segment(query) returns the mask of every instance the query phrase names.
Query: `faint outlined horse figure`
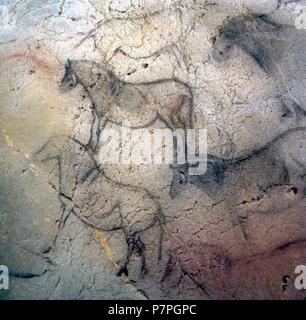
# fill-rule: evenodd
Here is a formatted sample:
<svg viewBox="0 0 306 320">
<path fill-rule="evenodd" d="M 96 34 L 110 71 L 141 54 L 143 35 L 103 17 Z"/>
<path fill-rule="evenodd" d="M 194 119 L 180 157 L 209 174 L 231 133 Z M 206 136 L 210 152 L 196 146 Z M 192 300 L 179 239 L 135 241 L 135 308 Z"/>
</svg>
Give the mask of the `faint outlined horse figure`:
<svg viewBox="0 0 306 320">
<path fill-rule="evenodd" d="M 53 138 L 48 142 L 35 154 L 34 159 L 45 166 L 49 171 L 50 183 L 58 192 L 63 211 L 59 224 L 60 229 L 64 226 L 67 219 L 71 213 L 91 228 L 105 232 L 113 232 L 121 230 L 125 237 L 127 245 L 127 251 L 125 260 L 117 274 L 128 274 L 128 266 L 131 255 L 135 252 L 140 253 L 142 260 L 141 272 L 143 276 L 147 270 L 145 260 L 145 246 L 141 238 L 142 234 L 155 226 L 160 226 L 159 253 L 159 260 L 161 256 L 161 246 L 163 239 L 163 226 L 165 219 L 160 204 L 151 193 L 143 188 L 136 187 L 116 182 L 109 178 L 98 165 L 88 147 L 73 138 L 60 136 Z"/>
</svg>

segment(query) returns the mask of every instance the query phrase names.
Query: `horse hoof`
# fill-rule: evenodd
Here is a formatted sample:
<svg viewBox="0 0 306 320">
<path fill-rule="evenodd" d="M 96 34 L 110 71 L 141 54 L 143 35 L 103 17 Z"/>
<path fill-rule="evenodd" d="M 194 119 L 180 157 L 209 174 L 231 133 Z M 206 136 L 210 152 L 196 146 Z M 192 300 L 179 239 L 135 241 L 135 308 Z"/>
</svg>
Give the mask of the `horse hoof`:
<svg viewBox="0 0 306 320">
<path fill-rule="evenodd" d="M 126 266 L 122 266 L 117 273 L 118 278 L 119 277 L 122 276 L 123 273 L 125 276 L 128 276 L 128 270 Z"/>
</svg>

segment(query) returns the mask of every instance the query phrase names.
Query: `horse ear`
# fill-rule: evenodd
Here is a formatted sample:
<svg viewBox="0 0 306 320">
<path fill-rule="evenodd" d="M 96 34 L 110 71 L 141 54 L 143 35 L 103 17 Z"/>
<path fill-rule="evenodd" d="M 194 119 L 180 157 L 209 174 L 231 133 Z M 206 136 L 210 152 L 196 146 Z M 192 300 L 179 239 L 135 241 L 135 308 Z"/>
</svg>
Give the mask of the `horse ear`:
<svg viewBox="0 0 306 320">
<path fill-rule="evenodd" d="M 107 75 L 108 87 L 109 87 L 111 96 L 114 96 L 116 93 L 119 87 L 119 79 L 115 76 L 113 72 L 109 71 L 107 71 Z"/>
<path fill-rule="evenodd" d="M 173 174 L 169 192 L 169 194 L 171 198 L 172 199 L 176 198 L 178 195 L 187 189 L 189 183 L 188 170 L 188 164 L 179 165 L 177 164 L 170 165 L 170 166 L 173 170 Z"/>
<path fill-rule="evenodd" d="M 74 73 L 74 71 L 72 67 L 72 61 L 69 59 L 68 58 L 65 64 L 65 71 L 63 76 L 60 82 L 60 90 L 64 92 L 68 91 L 75 87 L 77 84 L 77 79 Z"/>
<path fill-rule="evenodd" d="M 68 59 L 67 60 L 65 64 L 65 74 L 67 71 L 67 74 L 71 73 L 73 69 L 72 68 L 72 60 Z"/>
</svg>

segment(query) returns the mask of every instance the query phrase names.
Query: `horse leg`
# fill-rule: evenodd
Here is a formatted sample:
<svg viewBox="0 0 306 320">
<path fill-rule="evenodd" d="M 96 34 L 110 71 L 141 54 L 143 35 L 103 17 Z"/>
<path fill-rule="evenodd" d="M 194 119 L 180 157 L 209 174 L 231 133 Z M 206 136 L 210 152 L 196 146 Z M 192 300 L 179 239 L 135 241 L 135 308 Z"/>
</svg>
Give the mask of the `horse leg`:
<svg viewBox="0 0 306 320">
<path fill-rule="evenodd" d="M 123 274 L 126 274 L 124 275 L 128 276 L 128 267 L 127 267 L 129 263 L 130 258 L 135 248 L 135 235 L 127 235 L 126 237 L 127 247 L 128 245 L 127 252 L 124 264 L 121 267 L 118 272 L 117 275 L 120 276 Z"/>
<path fill-rule="evenodd" d="M 90 130 L 90 137 L 89 141 L 87 145 L 88 146 L 94 151 L 96 151 L 98 147 L 99 142 L 103 133 L 103 131 L 106 126 L 108 122 L 108 118 L 104 116 L 99 115 L 96 111 L 97 110 L 92 110 L 92 114 L 93 118 Z"/>
<path fill-rule="evenodd" d="M 140 237 L 138 233 L 135 235 L 135 246 L 137 250 L 137 252 L 141 257 L 141 277 L 143 278 L 148 271 L 147 266 L 146 268 L 145 255 L 145 246 Z"/>
<path fill-rule="evenodd" d="M 193 128 L 193 111 L 191 98 L 186 95 L 183 94 L 179 95 L 175 104 L 170 110 L 169 114 L 168 112 L 168 117 L 172 126 L 176 128 L 180 128 L 184 129 L 189 128 Z"/>
<path fill-rule="evenodd" d="M 133 234 L 135 235 L 129 235 L 126 240 L 127 240 L 128 247 L 126 259 L 123 265 L 118 272 L 117 275 L 120 276 L 124 273 L 127 277 L 128 275 L 128 266 L 130 259 L 131 255 L 133 254 L 134 250 L 141 256 L 141 275 L 142 279 L 144 276 L 148 271 L 146 266 L 145 257 L 145 246 L 140 237 L 138 233 Z"/>
</svg>

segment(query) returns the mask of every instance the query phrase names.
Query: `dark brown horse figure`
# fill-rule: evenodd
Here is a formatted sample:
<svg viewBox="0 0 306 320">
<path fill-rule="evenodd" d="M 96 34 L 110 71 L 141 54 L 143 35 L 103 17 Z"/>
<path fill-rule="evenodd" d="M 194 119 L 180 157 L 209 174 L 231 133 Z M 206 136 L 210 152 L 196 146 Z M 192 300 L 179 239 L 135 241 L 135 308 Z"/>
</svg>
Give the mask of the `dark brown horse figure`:
<svg viewBox="0 0 306 320">
<path fill-rule="evenodd" d="M 80 84 L 91 102 L 94 112 L 99 118 L 103 118 L 103 122 L 108 121 L 121 125 L 123 121 L 128 121 L 131 128 L 145 128 L 160 120 L 170 129 L 183 128 L 193 128 L 193 97 L 192 92 L 188 85 L 177 79 L 166 79 L 136 84 L 126 82 L 120 79 L 108 68 L 104 64 L 93 61 L 83 60 L 68 60 L 65 66 L 65 72 L 60 84 L 61 91 L 68 91 Z"/>
</svg>

